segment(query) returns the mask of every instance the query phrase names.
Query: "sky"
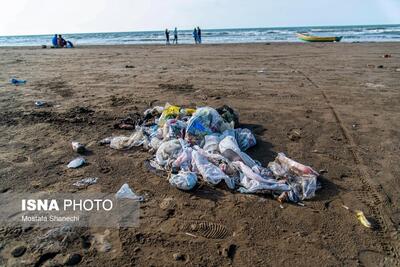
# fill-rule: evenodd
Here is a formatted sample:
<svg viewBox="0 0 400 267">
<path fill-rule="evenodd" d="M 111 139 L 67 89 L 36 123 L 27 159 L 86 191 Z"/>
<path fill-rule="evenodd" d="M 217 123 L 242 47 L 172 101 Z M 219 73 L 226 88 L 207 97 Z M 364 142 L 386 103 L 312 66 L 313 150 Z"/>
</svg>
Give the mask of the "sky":
<svg viewBox="0 0 400 267">
<path fill-rule="evenodd" d="M 393 24 L 400 24 L 400 0 L 0 0 L 0 35 L 18 35 L 66 33 L 109 32 L 159 30 L 176 27 L 180 29 L 189 29 L 198 25 L 203 28 L 213 29 L 228 28 L 308 26 L 354 25 Z"/>
</svg>

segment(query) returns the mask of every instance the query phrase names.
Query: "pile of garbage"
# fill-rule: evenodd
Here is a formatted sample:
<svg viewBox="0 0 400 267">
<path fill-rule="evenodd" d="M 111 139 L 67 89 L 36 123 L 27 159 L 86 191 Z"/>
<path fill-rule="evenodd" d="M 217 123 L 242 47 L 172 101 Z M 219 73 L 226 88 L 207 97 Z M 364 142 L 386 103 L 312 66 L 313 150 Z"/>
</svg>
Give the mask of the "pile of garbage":
<svg viewBox="0 0 400 267">
<path fill-rule="evenodd" d="M 211 185 L 217 185 L 223 181 L 229 189 L 238 191 L 242 193 L 271 193 L 281 201 L 299 202 L 313 197 L 317 188 L 317 178 L 319 174 L 310 167 L 301 164 L 287 157 L 283 153 L 279 153 L 274 161 L 269 163 L 267 167 L 262 166 L 259 162 L 251 158 L 245 151 L 256 144 L 256 138 L 250 130 L 245 128 L 239 128 L 239 115 L 227 105 L 217 109 L 206 106 L 195 109 L 178 107 L 167 103 L 165 107 L 156 106 L 143 112 L 143 118 L 135 127 L 134 132 L 129 136 L 121 136 L 109 137 L 102 140 L 100 144 L 108 144 L 112 149 L 123 150 L 138 146 L 142 146 L 150 151 L 154 156 L 150 163 L 153 168 L 167 172 L 170 185 L 182 190 L 192 190 L 200 179 Z"/>
</svg>

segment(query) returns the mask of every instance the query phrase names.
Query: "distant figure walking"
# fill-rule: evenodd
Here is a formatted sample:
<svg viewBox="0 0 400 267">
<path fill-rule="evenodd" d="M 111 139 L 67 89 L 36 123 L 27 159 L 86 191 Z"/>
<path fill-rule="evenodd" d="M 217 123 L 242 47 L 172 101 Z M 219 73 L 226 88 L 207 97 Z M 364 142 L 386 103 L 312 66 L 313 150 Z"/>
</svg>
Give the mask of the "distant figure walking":
<svg viewBox="0 0 400 267">
<path fill-rule="evenodd" d="M 193 33 L 193 37 L 196 45 L 197 43 L 198 45 L 198 35 L 197 28 L 194 28 Z"/>
<path fill-rule="evenodd" d="M 175 27 L 174 32 L 174 36 L 173 43 L 178 44 L 178 32 L 177 27 Z"/>
<path fill-rule="evenodd" d="M 202 43 L 201 34 L 201 30 L 198 26 L 197 29 L 198 43 L 201 44 Z"/>
<path fill-rule="evenodd" d="M 168 29 L 165 30 L 166 41 L 166 45 L 170 45 L 170 33 Z"/>
</svg>

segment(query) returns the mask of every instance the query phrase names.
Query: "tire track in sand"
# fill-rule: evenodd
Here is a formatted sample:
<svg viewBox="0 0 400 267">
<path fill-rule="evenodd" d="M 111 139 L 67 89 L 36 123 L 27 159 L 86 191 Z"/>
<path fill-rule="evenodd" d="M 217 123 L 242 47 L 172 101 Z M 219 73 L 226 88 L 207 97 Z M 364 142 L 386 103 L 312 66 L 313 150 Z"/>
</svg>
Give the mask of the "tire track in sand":
<svg viewBox="0 0 400 267">
<path fill-rule="evenodd" d="M 358 154 L 356 150 L 357 146 L 354 140 L 344 125 L 334 106 L 331 102 L 325 91 L 306 74 L 299 70 L 295 70 L 300 74 L 314 87 L 321 93 L 327 105 L 331 111 L 338 125 L 347 144 L 347 146 L 357 167 L 362 185 L 362 190 L 356 191 L 355 194 L 356 198 L 369 208 L 376 221 L 376 230 L 378 235 L 384 252 L 389 256 L 399 261 L 400 251 L 398 239 L 398 232 L 394 223 L 391 219 L 387 207 L 389 203 L 388 198 L 381 185 L 378 184 L 370 175 L 367 167 L 360 156 Z M 354 184 L 355 180 L 351 180 L 347 183 Z"/>
</svg>

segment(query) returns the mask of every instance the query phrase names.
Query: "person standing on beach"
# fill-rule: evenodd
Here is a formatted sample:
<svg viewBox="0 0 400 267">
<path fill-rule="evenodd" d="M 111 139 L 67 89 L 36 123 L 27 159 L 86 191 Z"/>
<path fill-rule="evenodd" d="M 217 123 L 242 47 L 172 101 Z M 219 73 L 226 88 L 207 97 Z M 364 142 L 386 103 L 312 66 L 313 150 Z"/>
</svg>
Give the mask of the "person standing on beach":
<svg viewBox="0 0 400 267">
<path fill-rule="evenodd" d="M 197 34 L 198 38 L 197 36 L 198 42 L 200 45 L 202 41 L 201 38 L 201 30 L 198 26 L 197 29 Z"/>
<path fill-rule="evenodd" d="M 166 45 L 170 45 L 170 33 L 168 29 L 165 30 L 166 41 Z"/>
<path fill-rule="evenodd" d="M 58 35 L 57 44 L 58 42 L 58 47 L 64 48 L 66 46 L 66 42 L 64 38 L 60 35 Z"/>
<path fill-rule="evenodd" d="M 58 46 L 58 38 L 56 33 L 52 39 L 52 43 L 53 47 L 57 48 Z"/>
<path fill-rule="evenodd" d="M 196 45 L 198 42 L 198 35 L 196 27 L 195 27 L 193 33 L 193 37 Z"/>
<path fill-rule="evenodd" d="M 173 43 L 178 44 L 178 34 L 177 27 L 175 27 L 174 32 L 174 36 Z"/>
</svg>

